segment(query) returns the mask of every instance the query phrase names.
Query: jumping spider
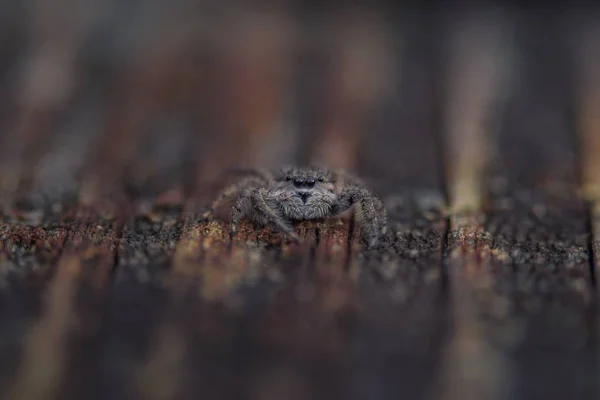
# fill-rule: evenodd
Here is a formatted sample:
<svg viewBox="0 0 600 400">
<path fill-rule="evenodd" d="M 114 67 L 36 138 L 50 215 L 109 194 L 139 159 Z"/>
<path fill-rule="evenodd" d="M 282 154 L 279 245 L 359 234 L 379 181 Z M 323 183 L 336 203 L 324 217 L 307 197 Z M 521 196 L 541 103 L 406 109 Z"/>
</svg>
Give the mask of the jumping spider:
<svg viewBox="0 0 600 400">
<path fill-rule="evenodd" d="M 242 218 L 246 217 L 257 227 L 271 226 L 278 231 L 282 231 L 295 240 L 300 240 L 294 231 L 294 222 L 308 220 L 320 220 L 333 217 L 347 210 L 354 205 L 360 205 L 360 211 L 357 215 L 363 243 L 369 248 L 377 244 L 381 236 L 386 234 L 387 218 L 385 209 L 381 201 L 368 190 L 358 178 L 344 171 L 325 170 L 314 167 L 284 167 L 279 172 L 262 169 L 248 169 L 241 171 L 245 177 L 238 182 L 226 188 L 203 215 L 203 219 L 210 220 L 215 210 L 225 201 L 236 198 L 231 214 L 231 238 L 236 234 L 238 224 Z"/>
</svg>

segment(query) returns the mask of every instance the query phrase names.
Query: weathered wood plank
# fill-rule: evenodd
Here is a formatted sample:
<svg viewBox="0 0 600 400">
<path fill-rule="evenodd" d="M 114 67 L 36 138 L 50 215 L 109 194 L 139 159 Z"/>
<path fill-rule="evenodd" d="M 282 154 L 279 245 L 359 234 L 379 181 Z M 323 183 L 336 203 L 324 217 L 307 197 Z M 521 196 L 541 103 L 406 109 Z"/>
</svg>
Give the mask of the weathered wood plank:
<svg viewBox="0 0 600 400">
<path fill-rule="evenodd" d="M 135 51 L 124 70 L 111 77 L 110 116 L 104 112 L 105 88 L 64 111 L 65 121 L 22 117 L 29 135 L 12 134 L 14 157 L 4 158 L 0 186 L 8 188 L 0 233 L 0 356 L 0 386 L 13 390 L 14 397 L 105 398 L 301 398 L 396 397 L 426 398 L 567 396 L 593 397 L 598 366 L 598 315 L 590 270 L 588 211 L 577 191 L 579 165 L 567 108 L 569 99 L 565 52 L 550 19 L 514 31 L 522 56 L 511 82 L 493 80 L 506 57 L 497 30 L 477 13 L 464 25 L 466 36 L 449 35 L 451 59 L 444 58 L 440 37 L 455 30 L 427 11 L 396 29 L 386 15 L 360 7 L 319 13 L 320 21 L 339 42 L 315 43 L 314 19 L 296 19 L 289 8 L 257 16 L 232 9 L 199 30 L 172 27 L 197 21 L 193 13 L 182 23 L 170 16 L 156 16 L 156 28 L 146 41 L 133 39 Z M 233 242 L 229 242 L 226 207 L 214 222 L 200 222 L 201 211 L 226 182 L 220 172 L 234 163 L 272 165 L 313 159 L 357 171 L 385 201 L 390 217 L 391 239 L 378 251 L 363 251 L 355 239 L 357 222 L 346 219 L 298 225 L 302 243 L 287 243 L 281 235 L 243 225 Z M 593 183 L 593 98 L 589 96 L 584 115 L 584 183 Z M 298 93 L 314 68 L 319 70 L 314 89 Z M 232 35 L 206 35 L 222 21 Z M 199 61 L 188 55 L 195 42 L 202 42 Z M 289 61 L 301 51 L 304 58 L 297 70 Z M 314 115 L 295 115 L 292 111 L 312 108 Z M 155 54 L 147 50 L 176 42 Z M 350 37 L 357 41 L 356 51 L 346 44 Z M 35 144 L 29 140 L 45 136 L 49 140 Z M 499 109 L 501 118 L 485 120 Z M 218 41 L 205 47 L 208 36 Z"/>
<path fill-rule="evenodd" d="M 131 146 L 140 150 L 132 155 L 132 160 L 115 171 L 122 180 L 110 174 L 105 176 L 114 182 L 121 182 L 123 190 L 128 185 L 130 193 L 137 193 L 136 200 L 124 210 L 113 216 L 121 225 L 116 242 L 111 246 L 111 267 L 113 271 L 110 281 L 99 282 L 98 297 L 90 296 L 82 310 L 96 317 L 95 329 L 90 330 L 82 339 L 71 366 L 70 376 L 79 384 L 65 384 L 64 391 L 75 398 L 89 397 L 121 396 L 128 382 L 122 380 L 132 378 L 136 361 L 144 356 L 151 332 L 163 298 L 160 293 L 164 291 L 160 284 L 161 276 L 167 273 L 181 229 L 180 221 L 181 207 L 181 158 L 164 160 L 164 156 L 172 153 L 152 152 L 142 146 Z M 131 175 L 131 171 L 138 171 L 141 165 L 148 163 L 148 156 L 152 159 L 149 165 L 164 165 L 160 172 L 170 172 L 170 185 L 163 185 L 161 174 L 151 170 L 148 175 Z M 163 149 L 173 137 L 144 135 L 146 143 L 155 141 L 149 148 Z M 181 148 L 190 137 L 187 131 L 176 137 Z M 111 368 L 116 364 L 121 368 Z"/>
<path fill-rule="evenodd" d="M 490 114 L 502 97 L 510 70 L 513 53 L 506 33 L 511 28 L 509 20 L 497 10 L 486 8 L 468 9 L 445 20 L 448 48 L 447 52 L 442 51 L 449 63 L 443 92 L 445 100 L 442 110 L 442 128 L 444 133 L 446 181 L 450 211 L 448 244 L 449 318 L 452 330 L 445 345 L 438 378 L 433 392 L 436 399 L 486 398 L 505 399 L 511 380 L 511 359 L 495 347 L 489 336 L 489 323 L 480 315 L 490 306 L 477 295 L 482 292 L 482 283 L 491 279 L 486 265 L 477 254 L 480 238 L 483 232 L 485 175 L 490 161 L 492 128 L 488 122 Z"/>
<path fill-rule="evenodd" d="M 520 56 L 510 95 L 497 131 L 487 134 L 491 148 L 490 172 L 484 174 L 479 215 L 468 225 L 475 228 L 465 236 L 457 236 L 467 247 L 465 268 L 471 290 L 458 289 L 464 293 L 470 292 L 472 310 L 477 316 L 484 345 L 503 359 L 504 381 L 498 381 L 503 392 L 492 388 L 494 395 L 523 398 L 542 396 L 592 396 L 593 390 L 589 383 L 583 383 L 596 373 L 588 358 L 585 340 L 595 333 L 589 329 L 591 291 L 587 242 L 587 219 L 584 205 L 577 195 L 578 168 L 575 157 L 573 132 L 568 122 L 568 84 L 564 67 L 555 62 L 553 68 L 544 68 L 546 76 L 540 76 L 540 68 L 562 51 L 560 37 L 555 35 L 554 48 L 537 47 L 535 41 L 543 30 L 545 36 L 553 34 L 555 20 L 548 18 L 526 29 L 522 25 L 518 31 Z M 558 359 L 570 360 L 569 368 Z M 500 375 L 496 370 L 492 375 L 496 381 Z M 492 357 L 485 356 L 482 360 L 490 361 Z"/>
<path fill-rule="evenodd" d="M 25 160 L 32 165 L 17 170 L 23 172 L 16 186 L 10 185 L 6 205 L 1 246 L 3 278 L 8 303 L 19 304 L 24 301 L 26 306 L 21 308 L 20 314 L 12 314 L 11 321 L 3 321 L 14 326 L 3 339 L 7 350 L 17 358 L 2 357 L 14 365 L 19 365 L 18 357 L 23 356 L 31 361 L 34 355 L 27 356 L 29 340 L 40 344 L 39 337 L 48 329 L 58 333 L 60 323 L 54 324 L 52 315 L 66 316 L 68 307 L 61 292 L 71 292 L 72 286 L 54 288 L 49 282 L 58 271 L 58 265 L 73 229 L 72 198 L 76 196 L 78 173 L 82 166 L 81 152 L 94 136 L 94 129 L 83 134 L 79 131 L 82 114 L 88 116 L 90 111 L 95 112 L 96 103 L 83 101 L 79 107 L 70 107 L 64 111 L 65 119 L 50 132 L 50 138 L 43 143 L 33 141 L 30 146 L 41 147 L 31 154 L 39 155 Z M 28 325 L 40 323 L 37 336 L 33 332 L 30 339 L 26 339 Z M 19 372 L 13 367 L 2 378 L 14 377 Z M 73 141 L 74 147 L 81 144 L 80 148 L 65 146 L 67 141 Z M 46 307 L 45 290 L 52 299 Z"/>
<path fill-rule="evenodd" d="M 81 141 L 73 141 L 81 146 L 78 152 L 69 153 L 70 148 L 61 140 L 57 141 L 56 154 L 48 153 L 49 166 L 40 170 L 39 177 L 33 179 L 35 191 L 27 196 L 44 209 L 47 204 L 64 206 L 65 211 L 50 206 L 50 215 L 57 213 L 71 216 L 68 225 L 68 240 L 64 242 L 63 252 L 56 262 L 56 270 L 46 289 L 50 297 L 38 320 L 33 320 L 30 331 L 26 332 L 22 357 L 13 385 L 9 389 L 13 398 L 26 398 L 51 397 L 59 395 L 65 382 L 68 378 L 73 355 L 77 353 L 79 341 L 97 329 L 101 320 L 97 308 L 89 306 L 91 301 L 106 295 L 107 284 L 110 280 L 114 261 L 114 252 L 119 236 L 122 213 L 118 213 L 99 198 L 88 198 L 87 207 L 81 203 L 81 190 L 87 190 L 79 184 L 85 161 L 81 153 L 93 144 L 97 131 L 88 130 Z M 69 160 L 70 167 L 66 168 L 55 160 Z M 87 118 L 89 109 L 83 108 L 83 120 L 90 122 Z M 43 178 L 44 174 L 54 174 L 55 181 Z M 82 133 L 70 130 L 71 138 Z M 106 155 L 105 161 L 110 162 L 110 156 Z M 79 201 L 74 205 L 73 196 Z M 97 102 L 92 102 L 94 108 L 98 106 Z M 79 193 L 71 193 L 75 188 Z"/>
</svg>

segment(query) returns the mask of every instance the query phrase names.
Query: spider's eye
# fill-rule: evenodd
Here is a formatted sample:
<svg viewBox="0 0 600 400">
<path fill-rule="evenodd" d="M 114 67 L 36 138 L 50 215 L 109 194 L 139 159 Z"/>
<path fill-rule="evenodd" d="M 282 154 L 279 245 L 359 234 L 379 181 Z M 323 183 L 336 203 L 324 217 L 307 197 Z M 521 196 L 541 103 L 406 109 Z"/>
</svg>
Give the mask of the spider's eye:
<svg viewBox="0 0 600 400">
<path fill-rule="evenodd" d="M 319 177 L 318 180 L 319 182 L 323 182 L 324 180 L 324 178 L 323 177 Z"/>
<path fill-rule="evenodd" d="M 285 179 L 287 181 L 291 181 L 292 177 L 291 179 L 291 176 L 286 176 Z"/>
</svg>

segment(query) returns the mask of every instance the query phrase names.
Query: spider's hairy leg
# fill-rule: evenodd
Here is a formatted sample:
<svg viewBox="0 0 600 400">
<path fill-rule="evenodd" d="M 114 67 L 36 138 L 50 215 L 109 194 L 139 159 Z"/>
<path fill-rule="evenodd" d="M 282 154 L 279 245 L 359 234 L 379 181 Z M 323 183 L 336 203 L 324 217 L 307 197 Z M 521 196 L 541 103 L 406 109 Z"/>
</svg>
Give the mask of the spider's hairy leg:
<svg viewBox="0 0 600 400">
<path fill-rule="evenodd" d="M 347 187 L 352 186 L 359 188 L 364 187 L 364 183 L 362 179 L 351 173 L 343 169 L 335 169 L 331 171 L 331 175 L 334 181 L 341 182 Z"/>
<path fill-rule="evenodd" d="M 269 207 L 264 198 L 264 189 L 250 188 L 245 190 L 241 193 L 232 209 L 231 220 L 230 239 L 236 235 L 238 226 L 241 219 L 253 213 L 257 213 L 263 219 L 275 224 L 287 234 L 291 236 L 295 241 L 299 241 L 299 238 L 292 227 L 283 220 L 274 210 Z"/>
<path fill-rule="evenodd" d="M 262 214 L 267 220 L 273 223 L 292 238 L 293 240 L 297 242 L 300 240 L 298 235 L 295 232 L 293 227 L 288 223 L 275 211 L 267 204 L 264 197 L 265 193 L 265 189 L 259 189 L 254 191 L 252 196 L 253 204 L 255 210 Z"/>
<path fill-rule="evenodd" d="M 376 208 L 377 206 L 377 212 L 381 219 L 381 223 L 380 232 L 385 235 L 387 232 L 387 222 L 388 224 L 387 216 L 387 212 L 383 203 L 379 198 L 375 197 L 374 197 Z"/>
<path fill-rule="evenodd" d="M 237 232 L 237 227 L 242 218 L 248 215 L 252 207 L 252 189 L 247 189 L 242 191 L 232 209 L 231 213 L 231 217 L 230 238 L 233 238 Z"/>
<path fill-rule="evenodd" d="M 370 247 L 375 246 L 379 240 L 380 236 L 385 234 L 387 227 L 387 215 L 383 203 L 369 191 L 365 188 L 359 186 L 351 185 L 344 188 L 338 199 L 338 203 L 334 206 L 333 213 L 338 214 L 345 211 L 357 202 L 360 206 L 361 210 L 358 220 L 361 229 L 363 241 Z"/>
<path fill-rule="evenodd" d="M 223 203 L 231 199 L 237 195 L 244 190 L 250 188 L 259 186 L 261 182 L 255 178 L 246 178 L 229 186 L 222 191 L 219 195 L 212 203 L 210 207 L 203 213 L 202 218 L 204 220 L 211 220 L 216 209 Z"/>
</svg>

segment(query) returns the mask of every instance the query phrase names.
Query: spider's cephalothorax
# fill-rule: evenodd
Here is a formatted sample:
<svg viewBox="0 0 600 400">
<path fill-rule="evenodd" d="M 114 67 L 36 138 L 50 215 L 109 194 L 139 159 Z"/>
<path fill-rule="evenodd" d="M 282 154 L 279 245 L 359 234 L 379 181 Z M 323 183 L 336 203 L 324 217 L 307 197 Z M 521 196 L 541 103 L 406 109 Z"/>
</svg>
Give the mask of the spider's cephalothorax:
<svg viewBox="0 0 600 400">
<path fill-rule="evenodd" d="M 295 221 L 314 220 L 334 217 L 355 205 L 359 205 L 358 219 L 364 243 L 369 247 L 376 244 L 381 235 L 385 234 L 387 221 L 385 209 L 381 201 L 366 188 L 359 179 L 344 171 L 331 171 L 310 167 L 285 167 L 276 172 L 260 169 L 251 169 L 242 171 L 245 178 L 227 188 L 213 203 L 203 217 L 207 219 L 211 218 L 215 209 L 223 202 L 231 198 L 237 198 L 232 210 L 231 235 L 235 235 L 239 221 L 246 216 L 257 226 L 271 226 L 284 232 L 297 240 L 293 225 Z"/>
</svg>

